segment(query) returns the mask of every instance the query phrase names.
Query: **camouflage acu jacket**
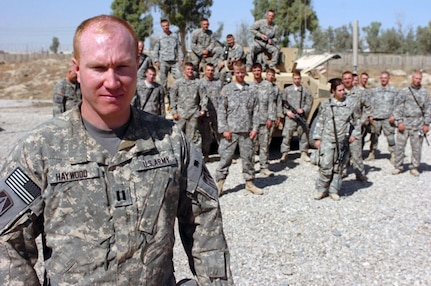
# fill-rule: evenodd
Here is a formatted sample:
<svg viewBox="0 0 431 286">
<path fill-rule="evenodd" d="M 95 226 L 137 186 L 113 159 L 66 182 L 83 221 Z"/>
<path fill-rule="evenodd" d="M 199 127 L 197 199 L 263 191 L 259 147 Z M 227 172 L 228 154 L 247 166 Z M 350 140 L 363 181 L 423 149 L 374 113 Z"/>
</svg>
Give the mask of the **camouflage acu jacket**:
<svg viewBox="0 0 431 286">
<path fill-rule="evenodd" d="M 18 144 L 6 161 L 1 173 L 10 186 L 9 195 L 22 194 L 29 206 L 0 230 L 0 285 L 38 285 L 39 281 L 33 268 L 38 256 L 35 239 L 41 232 L 45 234 L 44 247 L 48 250 L 45 265 L 51 285 L 175 285 L 172 262 L 175 218 L 178 218 L 179 228 L 193 272 L 197 274 L 199 285 L 232 285 L 232 278 L 229 266 L 229 253 L 222 229 L 222 223 L 216 187 L 201 159 L 201 155 L 185 139 L 183 134 L 170 122 L 159 117 L 132 108 L 132 119 L 116 153 L 113 157 L 85 131 L 79 109 L 76 108 L 44 124 L 30 134 Z"/>
</svg>

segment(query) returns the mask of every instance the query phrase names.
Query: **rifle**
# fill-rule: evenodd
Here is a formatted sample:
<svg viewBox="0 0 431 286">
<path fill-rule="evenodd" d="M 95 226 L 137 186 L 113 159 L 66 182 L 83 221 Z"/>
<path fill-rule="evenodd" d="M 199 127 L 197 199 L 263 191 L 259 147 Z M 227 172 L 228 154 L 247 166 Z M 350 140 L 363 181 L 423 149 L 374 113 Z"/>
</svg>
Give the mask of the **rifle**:
<svg viewBox="0 0 431 286">
<path fill-rule="evenodd" d="M 298 113 L 296 109 L 286 100 L 282 100 L 282 104 L 283 108 L 289 109 L 295 115 L 295 119 L 303 128 L 307 135 L 308 135 L 309 131 L 308 123 L 303 115 Z"/>
<path fill-rule="evenodd" d="M 349 160 L 350 150 L 350 142 L 349 140 L 354 129 L 352 124 L 350 122 L 349 125 L 349 131 L 348 131 L 343 139 L 341 146 L 338 150 L 338 154 L 337 161 L 340 165 L 340 175 L 342 172 L 343 168 L 347 162 L 348 158 Z"/>
</svg>

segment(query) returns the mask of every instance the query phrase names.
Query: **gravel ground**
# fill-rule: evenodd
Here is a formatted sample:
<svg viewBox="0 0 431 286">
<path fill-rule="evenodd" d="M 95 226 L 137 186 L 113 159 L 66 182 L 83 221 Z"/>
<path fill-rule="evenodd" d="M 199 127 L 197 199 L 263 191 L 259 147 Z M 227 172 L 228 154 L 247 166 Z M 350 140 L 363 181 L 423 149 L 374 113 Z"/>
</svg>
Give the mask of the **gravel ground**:
<svg viewBox="0 0 431 286">
<path fill-rule="evenodd" d="M 420 177 L 413 177 L 408 172 L 395 176 L 391 175 L 392 167 L 390 163 L 385 139 L 382 135 L 379 144 L 380 153 L 375 161 L 365 163 L 370 182 L 356 182 L 353 173 L 345 179 L 341 192 L 341 200 L 336 202 L 328 198 L 316 202 L 313 198 L 317 167 L 301 161 L 297 150 L 290 155 L 287 165 L 278 163 L 279 152 L 275 147 L 272 151 L 271 169 L 276 175 L 269 178 L 257 177 L 255 183 L 265 191 L 263 197 L 245 193 L 240 161 L 232 166 L 225 185 L 226 192 L 220 199 L 224 223 L 224 228 L 231 254 L 231 267 L 236 285 L 431 285 L 431 148 L 424 143 Z M 46 102 L 36 104 L 32 102 L 0 101 L 0 127 L 4 129 L 0 134 L 0 159 L 4 158 L 16 141 L 35 125 L 51 117 L 51 105 Z M 191 276 L 178 238 L 175 250 L 176 280 Z M 218 157 L 214 155 L 208 167 L 213 174 L 218 164 Z M 410 163 L 410 148 L 408 144 L 405 163 Z"/>
</svg>

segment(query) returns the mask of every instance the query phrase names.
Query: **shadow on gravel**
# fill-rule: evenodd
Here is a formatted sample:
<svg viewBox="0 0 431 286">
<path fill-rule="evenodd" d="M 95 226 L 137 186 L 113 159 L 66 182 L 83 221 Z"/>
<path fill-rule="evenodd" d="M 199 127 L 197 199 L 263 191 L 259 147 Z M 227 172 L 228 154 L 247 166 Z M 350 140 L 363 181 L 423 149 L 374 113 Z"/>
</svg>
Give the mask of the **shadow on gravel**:
<svg viewBox="0 0 431 286">
<path fill-rule="evenodd" d="M 382 170 L 382 168 L 373 166 L 371 166 L 364 164 L 365 173 L 367 174 L 371 172 L 378 172 Z"/>
<path fill-rule="evenodd" d="M 425 163 L 421 163 L 419 166 L 419 170 L 422 172 L 431 172 L 431 165 Z"/>
<path fill-rule="evenodd" d="M 259 177 L 255 178 L 254 182 L 256 186 L 260 188 L 264 188 L 268 186 L 272 186 L 281 184 L 285 181 L 286 181 L 288 177 L 284 175 L 274 175 L 276 176 L 260 178 Z M 239 192 L 240 191 L 245 190 L 245 184 L 240 184 L 234 187 L 235 188 L 225 189 L 223 192 L 223 196 L 233 193 Z"/>
<path fill-rule="evenodd" d="M 341 196 L 350 196 L 361 189 L 364 189 L 370 187 L 373 183 L 369 181 L 363 182 L 355 180 L 349 180 L 347 181 L 343 180 L 342 186 L 340 191 L 339 194 Z"/>
</svg>

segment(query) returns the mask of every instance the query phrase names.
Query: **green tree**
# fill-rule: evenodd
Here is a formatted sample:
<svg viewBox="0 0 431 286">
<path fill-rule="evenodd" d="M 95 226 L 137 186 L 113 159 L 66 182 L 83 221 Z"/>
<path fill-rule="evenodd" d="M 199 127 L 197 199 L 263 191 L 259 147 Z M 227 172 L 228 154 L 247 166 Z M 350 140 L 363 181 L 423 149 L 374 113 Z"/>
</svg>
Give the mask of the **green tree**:
<svg viewBox="0 0 431 286">
<path fill-rule="evenodd" d="M 256 20 L 258 20 L 265 17 L 266 12 L 270 9 L 274 10 L 276 12 L 275 23 L 278 25 L 280 33 L 282 46 L 288 46 L 290 41 L 289 37 L 292 35 L 296 45 L 302 51 L 307 31 L 313 33 L 318 27 L 318 18 L 311 6 L 311 0 L 253 0 L 254 8 L 252 14 Z"/>
<path fill-rule="evenodd" d="M 390 53 L 401 54 L 402 50 L 402 45 L 403 39 L 402 35 L 393 28 L 389 28 L 391 29 L 384 30 L 381 34 L 381 44 L 379 52 L 386 53 Z"/>
<path fill-rule="evenodd" d="M 114 0 L 111 5 L 112 14 L 120 18 L 129 22 L 133 26 L 137 33 L 139 39 L 143 40 L 148 37 L 153 33 L 153 19 L 152 15 L 148 13 L 151 6 L 151 1 L 131 0 Z"/>
<path fill-rule="evenodd" d="M 349 26 L 345 25 L 342 26 L 334 29 L 334 33 L 335 37 L 333 42 L 333 51 L 336 52 L 344 52 L 350 50 L 352 50 L 353 46 L 353 40 L 352 25 L 350 24 Z"/>
<path fill-rule="evenodd" d="M 379 51 L 380 47 L 380 41 L 379 37 L 380 29 L 382 24 L 379 22 L 371 22 L 369 26 L 363 27 L 362 30 L 365 34 L 365 39 L 368 45 L 370 52 L 374 53 Z"/>
<path fill-rule="evenodd" d="M 58 52 L 58 49 L 60 45 L 59 39 L 57 37 L 53 37 L 52 39 L 52 43 L 50 47 L 49 46 L 50 51 L 54 53 L 55 54 L 59 53 Z"/>
<path fill-rule="evenodd" d="M 211 14 L 211 10 L 210 9 L 213 3 L 213 0 L 185 0 L 181 1 L 171 0 L 149 0 L 145 1 L 145 0 L 141 2 L 148 3 L 154 2 L 155 6 L 157 6 L 161 12 L 163 18 L 168 19 L 170 23 L 178 27 L 183 51 L 186 55 L 186 46 L 185 41 L 187 32 L 191 31 L 199 26 L 200 20 L 203 18 L 210 18 Z"/>
<path fill-rule="evenodd" d="M 244 21 L 242 21 L 239 26 L 237 26 L 235 33 L 235 42 L 242 46 L 243 47 L 249 47 L 250 44 L 253 40 L 252 34 L 249 31 L 250 24 L 249 24 Z"/>
<path fill-rule="evenodd" d="M 422 26 L 417 27 L 416 32 L 417 53 L 420 54 L 430 54 L 431 52 L 431 20 L 428 25 L 428 27 L 420 27 Z"/>
</svg>

